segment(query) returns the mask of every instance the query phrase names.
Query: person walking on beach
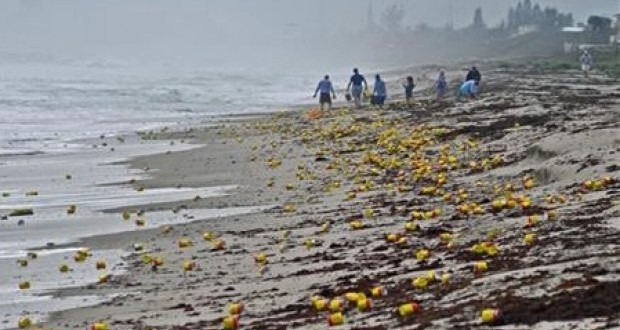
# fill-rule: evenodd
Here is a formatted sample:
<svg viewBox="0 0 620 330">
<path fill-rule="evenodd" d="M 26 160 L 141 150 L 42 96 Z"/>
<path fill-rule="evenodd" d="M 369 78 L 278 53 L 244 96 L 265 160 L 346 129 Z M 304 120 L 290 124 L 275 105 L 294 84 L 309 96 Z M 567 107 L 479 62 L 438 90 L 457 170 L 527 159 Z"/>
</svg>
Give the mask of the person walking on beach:
<svg viewBox="0 0 620 330">
<path fill-rule="evenodd" d="M 593 59 L 591 55 L 588 51 L 589 50 L 584 50 L 581 56 L 580 57 L 581 69 L 583 73 L 585 78 L 589 78 L 589 71 L 590 71 L 593 64 Z"/>
<path fill-rule="evenodd" d="M 414 80 L 412 76 L 408 76 L 406 79 L 406 83 L 402 85 L 405 91 L 405 97 L 407 106 L 411 106 L 411 104 L 413 97 L 413 91 L 415 87 L 415 85 Z"/>
<path fill-rule="evenodd" d="M 476 66 L 472 66 L 467 75 L 465 80 L 466 82 L 474 79 L 476 86 L 479 86 L 482 77 Z"/>
<path fill-rule="evenodd" d="M 373 101 L 372 103 L 381 107 L 383 106 L 387 97 L 387 91 L 385 82 L 382 80 L 379 74 L 375 75 L 375 80 L 373 92 Z"/>
<path fill-rule="evenodd" d="M 367 82 L 364 76 L 360 74 L 358 69 L 354 67 L 353 73 L 347 86 L 347 94 L 351 89 L 351 93 L 355 104 L 357 108 L 361 107 L 361 99 L 363 90 L 368 88 Z M 364 89 L 362 86 L 363 83 Z"/>
<path fill-rule="evenodd" d="M 331 96 L 333 96 L 333 99 L 336 99 L 336 94 L 331 83 L 329 75 L 326 75 L 323 80 L 320 81 L 317 86 L 313 96 L 315 99 L 317 95 L 320 91 L 319 103 L 320 102 L 321 111 L 324 111 L 324 106 L 327 105 L 327 109 L 331 111 L 332 100 Z"/>
<path fill-rule="evenodd" d="M 459 99 L 462 97 L 470 98 L 472 99 L 476 99 L 476 94 L 477 90 L 476 85 L 476 81 L 474 80 L 468 80 L 462 84 L 459 90 Z"/>
<path fill-rule="evenodd" d="M 445 95 L 447 91 L 448 86 L 447 83 L 445 73 L 442 69 L 439 73 L 439 76 L 436 82 L 436 91 L 437 99 L 442 99 Z"/>
</svg>

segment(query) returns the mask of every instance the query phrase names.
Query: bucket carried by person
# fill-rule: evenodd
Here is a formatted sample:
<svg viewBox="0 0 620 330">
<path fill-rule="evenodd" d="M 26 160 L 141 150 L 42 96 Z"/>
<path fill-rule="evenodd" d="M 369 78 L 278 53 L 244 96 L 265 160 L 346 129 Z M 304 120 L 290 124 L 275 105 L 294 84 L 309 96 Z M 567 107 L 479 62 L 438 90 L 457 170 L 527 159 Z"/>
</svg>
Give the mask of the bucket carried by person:
<svg viewBox="0 0 620 330">
<path fill-rule="evenodd" d="M 365 89 L 363 93 L 363 98 L 365 102 L 366 102 L 373 99 L 373 94 L 369 89 Z"/>
</svg>

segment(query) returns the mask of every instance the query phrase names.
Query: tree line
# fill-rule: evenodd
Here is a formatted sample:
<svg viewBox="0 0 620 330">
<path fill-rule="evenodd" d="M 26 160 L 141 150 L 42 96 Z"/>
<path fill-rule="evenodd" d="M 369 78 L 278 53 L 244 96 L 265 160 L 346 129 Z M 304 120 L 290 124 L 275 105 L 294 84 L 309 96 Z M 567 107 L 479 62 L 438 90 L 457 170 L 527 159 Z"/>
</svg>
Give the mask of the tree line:
<svg viewBox="0 0 620 330">
<path fill-rule="evenodd" d="M 545 31 L 554 30 L 560 30 L 561 28 L 574 25 L 574 19 L 572 13 L 562 13 L 556 8 L 547 6 L 543 8 L 537 3 L 533 4 L 531 0 L 518 1 L 517 5 L 510 8 L 505 19 L 497 26 L 492 29 L 498 29 L 507 33 L 514 33 L 518 32 L 520 27 L 534 25 Z M 380 17 L 380 27 L 387 32 L 397 32 L 405 30 L 403 23 L 406 16 L 406 11 L 402 5 L 398 4 L 389 4 L 383 10 Z M 478 7 L 474 13 L 474 18 L 471 25 L 465 29 L 472 29 L 483 30 L 489 28 L 484 21 L 482 8 Z M 427 30 L 431 27 L 424 23 L 416 26 L 415 30 Z M 376 28 L 370 9 L 369 11 L 369 27 Z"/>
</svg>

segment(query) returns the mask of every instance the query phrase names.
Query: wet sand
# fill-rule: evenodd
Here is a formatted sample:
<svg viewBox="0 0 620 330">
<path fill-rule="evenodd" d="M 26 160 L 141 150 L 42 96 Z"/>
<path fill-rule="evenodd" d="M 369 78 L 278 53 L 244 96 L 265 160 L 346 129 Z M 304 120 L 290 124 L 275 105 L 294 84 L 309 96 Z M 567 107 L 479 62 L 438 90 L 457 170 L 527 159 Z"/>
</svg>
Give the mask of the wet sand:
<svg viewBox="0 0 620 330">
<path fill-rule="evenodd" d="M 370 309 L 361 313 L 352 302 L 343 304 L 344 329 L 462 329 L 495 327 L 505 329 L 607 329 L 620 326 L 620 208 L 619 204 L 620 94 L 615 82 L 598 75 L 586 81 L 576 72 L 541 72 L 524 68 L 487 67 L 481 100 L 462 102 L 437 102 L 423 97 L 411 110 L 396 102 L 383 109 L 338 110 L 313 120 L 303 111 L 276 114 L 247 120 L 240 119 L 182 133 L 156 134 L 158 138 L 181 138 L 205 145 L 198 149 L 138 158 L 131 167 L 156 169 L 151 179 L 137 183 L 146 188 L 237 186 L 228 196 L 139 206 L 126 211 L 140 211 L 148 222 L 150 212 L 181 214 L 187 210 L 204 208 L 261 207 L 265 211 L 166 226 L 156 229 L 87 238 L 82 244 L 93 249 L 124 249 L 130 252 L 121 263 L 128 273 L 111 277 L 107 283 L 58 291 L 57 296 L 120 295 L 101 305 L 54 313 L 44 328 L 83 329 L 101 320 L 111 329 L 219 329 L 231 303 L 244 303 L 239 329 L 325 329 L 329 312 L 313 309 L 312 295 L 329 300 L 360 292 L 370 297 L 372 288 L 383 285 L 386 293 L 374 298 Z M 492 325 L 481 323 L 480 312 L 487 307 L 502 311 Z M 395 309 L 414 300 L 421 308 L 408 317 L 399 316 Z M 202 236 L 208 231 L 226 243 L 220 250 Z M 269 262 L 260 264 L 254 258 L 264 252 Z M 195 262 L 194 270 L 184 271 L 183 262 Z M 143 261 L 162 257 L 162 265 Z M 137 242 L 145 249 L 133 251 Z M 121 221 L 120 213 L 110 221 Z"/>
</svg>

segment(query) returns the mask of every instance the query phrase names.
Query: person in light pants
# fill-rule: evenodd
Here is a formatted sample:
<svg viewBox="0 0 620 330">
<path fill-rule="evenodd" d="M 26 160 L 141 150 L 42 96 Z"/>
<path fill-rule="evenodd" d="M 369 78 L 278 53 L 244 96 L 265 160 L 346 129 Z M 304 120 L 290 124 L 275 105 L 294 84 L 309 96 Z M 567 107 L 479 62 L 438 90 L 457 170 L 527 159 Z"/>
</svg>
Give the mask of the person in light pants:
<svg viewBox="0 0 620 330">
<path fill-rule="evenodd" d="M 385 103 L 385 101 L 387 97 L 387 90 L 385 82 L 382 80 L 379 74 L 375 75 L 375 80 L 373 92 L 373 96 L 372 103 L 377 106 L 382 107 Z"/>
<path fill-rule="evenodd" d="M 584 50 L 580 58 L 581 68 L 585 78 L 589 78 L 589 73 L 592 67 L 593 61 L 593 59 L 590 53 L 586 50 Z"/>
<path fill-rule="evenodd" d="M 354 67 L 353 72 L 353 76 L 351 76 L 350 80 L 347 86 L 347 94 L 350 89 L 356 106 L 357 108 L 361 107 L 361 102 L 362 92 L 366 89 L 368 89 L 368 85 L 366 80 L 364 76 L 360 74 L 358 69 Z M 362 86 L 363 83 L 364 88 Z"/>
</svg>

